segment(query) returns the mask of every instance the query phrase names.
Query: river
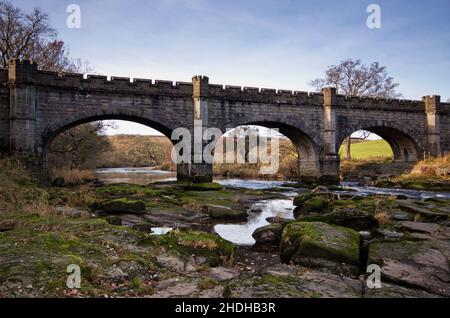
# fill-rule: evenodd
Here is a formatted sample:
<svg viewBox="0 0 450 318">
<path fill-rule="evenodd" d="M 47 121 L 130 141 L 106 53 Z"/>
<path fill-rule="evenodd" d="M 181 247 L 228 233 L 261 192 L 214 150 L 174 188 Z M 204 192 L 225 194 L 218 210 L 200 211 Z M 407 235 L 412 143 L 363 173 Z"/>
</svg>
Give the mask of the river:
<svg viewBox="0 0 450 318">
<path fill-rule="evenodd" d="M 227 187 L 258 190 L 285 187 L 286 191 L 281 192 L 287 199 L 283 199 L 263 200 L 256 203 L 251 207 L 247 222 L 239 224 L 232 223 L 218 224 L 214 227 L 215 232 L 223 238 L 235 244 L 245 246 L 249 246 L 255 243 L 252 234 L 256 229 L 269 224 L 266 219 L 270 217 L 278 216 L 283 218 L 290 219 L 294 219 L 293 212 L 294 208 L 293 199 L 302 189 L 289 187 L 289 182 L 277 181 L 254 180 L 232 179 L 217 179 L 215 181 Z M 148 168 L 110 168 L 96 170 L 96 174 L 100 181 L 107 183 L 116 183 L 121 182 L 145 185 L 151 183 L 172 181 L 176 181 L 176 173 Z M 380 188 L 364 186 L 357 183 L 348 182 L 344 182 L 340 185 L 348 189 L 348 193 L 364 196 L 375 194 L 382 194 L 403 195 L 407 197 L 420 199 L 429 198 L 443 198 L 450 199 L 450 193 L 446 192 L 423 191 L 402 189 Z M 164 234 L 171 229 L 168 228 L 152 228 L 154 234 Z M 347 191 L 342 191 L 339 193 L 344 193 Z"/>
</svg>

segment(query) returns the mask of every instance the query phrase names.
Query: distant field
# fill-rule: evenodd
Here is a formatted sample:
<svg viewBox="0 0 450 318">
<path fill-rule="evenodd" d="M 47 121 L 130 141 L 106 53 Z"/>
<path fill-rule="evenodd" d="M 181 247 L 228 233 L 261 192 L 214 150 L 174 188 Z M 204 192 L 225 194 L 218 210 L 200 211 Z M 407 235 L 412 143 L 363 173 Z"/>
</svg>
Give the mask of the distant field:
<svg viewBox="0 0 450 318">
<path fill-rule="evenodd" d="M 379 158 L 383 157 L 387 159 L 388 157 L 392 158 L 393 154 L 391 148 L 385 140 L 381 139 L 379 140 L 375 140 L 365 141 L 357 143 L 353 143 L 351 146 L 351 153 L 352 159 L 358 159 Z M 343 159 L 345 155 L 345 145 L 342 145 L 339 152 Z"/>
</svg>

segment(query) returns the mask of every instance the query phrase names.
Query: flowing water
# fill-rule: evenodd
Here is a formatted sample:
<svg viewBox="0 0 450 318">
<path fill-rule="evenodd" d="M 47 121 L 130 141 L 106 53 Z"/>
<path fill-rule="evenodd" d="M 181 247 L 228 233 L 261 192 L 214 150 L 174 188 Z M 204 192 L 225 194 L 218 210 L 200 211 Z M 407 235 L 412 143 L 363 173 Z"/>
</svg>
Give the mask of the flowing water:
<svg viewBox="0 0 450 318">
<path fill-rule="evenodd" d="M 247 180 L 236 179 L 220 179 L 215 181 L 227 187 L 248 189 L 263 190 L 274 188 L 279 188 L 284 185 L 287 191 L 281 192 L 287 199 L 279 199 L 263 200 L 256 203 L 251 207 L 247 222 L 239 224 L 217 224 L 214 228 L 215 232 L 223 238 L 237 245 L 253 245 L 255 242 L 251 234 L 257 229 L 269 224 L 266 219 L 270 217 L 278 216 L 283 218 L 290 219 L 294 219 L 293 212 L 294 208 L 293 201 L 293 197 L 305 189 L 299 189 L 289 188 L 289 183 L 281 181 Z M 96 171 L 98 178 L 102 181 L 108 183 L 125 182 L 145 185 L 151 183 L 169 181 L 176 181 L 176 173 L 157 170 L 153 170 L 149 168 L 112 168 L 110 169 L 100 169 Z M 424 199 L 425 198 L 443 198 L 450 199 L 450 192 L 445 192 L 423 191 L 415 190 L 384 188 L 380 188 L 364 186 L 357 183 L 345 182 L 340 185 L 348 189 L 348 193 L 365 196 L 374 194 L 397 195 L 403 195 L 410 198 Z M 152 233 L 158 235 L 165 234 L 172 229 L 169 228 L 154 228 Z"/>
</svg>

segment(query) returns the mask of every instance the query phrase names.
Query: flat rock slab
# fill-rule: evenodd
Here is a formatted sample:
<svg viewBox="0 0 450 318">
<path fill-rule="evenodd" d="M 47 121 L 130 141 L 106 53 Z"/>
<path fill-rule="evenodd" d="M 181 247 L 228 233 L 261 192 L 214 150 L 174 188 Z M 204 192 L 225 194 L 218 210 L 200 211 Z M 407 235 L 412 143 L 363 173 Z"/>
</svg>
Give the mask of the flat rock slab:
<svg viewBox="0 0 450 318">
<path fill-rule="evenodd" d="M 284 298 L 288 297 L 299 298 L 333 298 L 337 297 L 342 298 L 358 298 L 362 296 L 362 286 L 360 280 L 343 277 L 330 273 L 302 268 L 297 266 L 280 265 L 268 268 L 265 274 L 242 278 L 240 277 L 231 281 L 228 286 L 232 297 L 263 298 Z"/>
<path fill-rule="evenodd" d="M 440 232 L 441 226 L 437 224 L 433 223 L 416 222 L 410 221 L 403 221 L 398 223 L 404 231 L 405 230 L 412 232 L 417 232 L 431 234 L 437 234 Z"/>
<path fill-rule="evenodd" d="M 449 267 L 450 253 L 450 244 L 446 241 L 442 241 L 434 239 L 425 241 L 413 241 L 383 242 L 371 244 L 369 248 L 369 264 L 380 264 L 382 273 L 382 280 L 407 287 L 415 287 L 437 295 L 450 296 L 450 271 Z"/>
<path fill-rule="evenodd" d="M 399 204 L 399 208 L 409 212 L 417 213 L 430 216 L 435 216 L 444 217 L 448 216 L 449 213 L 441 209 L 437 209 L 437 208 L 429 206 L 419 206 L 412 203 L 406 203 L 404 202 Z"/>
<path fill-rule="evenodd" d="M 218 267 L 214 267 L 216 268 L 211 268 L 208 275 L 212 278 L 218 281 L 230 280 L 231 279 L 238 277 L 240 274 L 240 270 L 236 268 Z"/>
</svg>

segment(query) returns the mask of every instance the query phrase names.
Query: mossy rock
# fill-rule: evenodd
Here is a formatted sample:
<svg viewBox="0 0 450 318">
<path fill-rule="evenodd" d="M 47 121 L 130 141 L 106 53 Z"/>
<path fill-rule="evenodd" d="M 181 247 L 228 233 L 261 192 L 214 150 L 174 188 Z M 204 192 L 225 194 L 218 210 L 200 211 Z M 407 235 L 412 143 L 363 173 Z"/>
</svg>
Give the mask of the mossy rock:
<svg viewBox="0 0 450 318">
<path fill-rule="evenodd" d="M 292 262 L 295 264 L 302 264 L 302 258 L 320 258 L 339 263 L 344 263 L 359 266 L 359 259 L 360 237 L 359 233 L 351 229 L 319 222 L 295 222 L 289 224 L 284 228 L 280 245 L 282 261 L 287 263 Z"/>
<path fill-rule="evenodd" d="M 355 209 L 344 208 L 342 209 L 336 209 L 332 212 L 323 215 L 307 216 L 301 216 L 297 219 L 300 221 L 311 222 L 322 222 L 341 226 L 346 227 L 353 229 L 357 231 L 369 230 L 378 227 L 378 221 L 371 215 Z"/>
<path fill-rule="evenodd" d="M 328 193 L 309 193 L 300 195 L 295 198 L 293 203 L 297 208 L 295 209 L 294 214 L 296 217 L 301 214 L 318 213 L 325 213 L 330 211 L 332 207 L 333 203 L 333 195 Z"/>
<path fill-rule="evenodd" d="M 124 198 L 119 198 L 121 199 L 116 199 L 103 204 L 102 205 L 102 209 L 108 213 L 121 213 L 142 214 L 146 214 L 146 206 L 144 201 L 138 200 L 131 200 Z"/>
<path fill-rule="evenodd" d="M 228 242 L 217 235 L 203 232 L 193 231 L 177 231 L 172 231 L 165 235 L 155 236 L 150 236 L 139 243 L 142 245 L 149 245 L 164 246 L 177 253 L 182 257 L 189 258 L 193 256 L 200 256 L 205 258 L 208 266 L 215 267 L 221 265 L 231 265 L 233 261 L 236 247 L 232 243 Z"/>
<path fill-rule="evenodd" d="M 273 223 L 257 229 L 253 232 L 252 236 L 255 240 L 256 241 L 256 245 L 269 244 L 277 245 L 280 241 L 283 229 L 283 225 L 280 223 Z"/>
<path fill-rule="evenodd" d="M 223 189 L 223 187 L 221 184 L 217 183 L 194 183 L 186 185 L 183 187 L 187 190 L 194 191 L 218 191 Z"/>
<path fill-rule="evenodd" d="M 248 215 L 246 211 L 244 210 L 236 210 L 229 207 L 216 205 L 207 205 L 206 207 L 208 211 L 209 216 L 213 219 L 230 220 L 240 220 L 244 221 L 247 220 Z"/>
</svg>

